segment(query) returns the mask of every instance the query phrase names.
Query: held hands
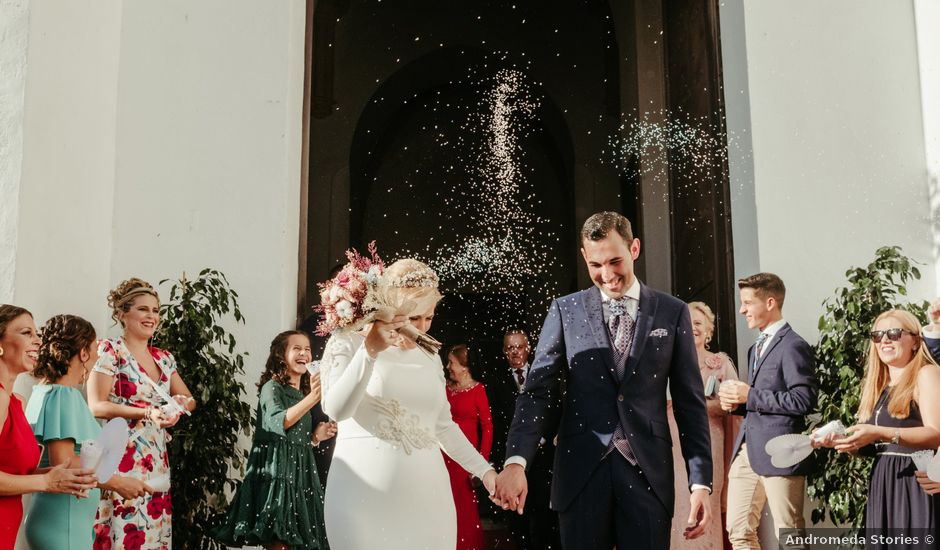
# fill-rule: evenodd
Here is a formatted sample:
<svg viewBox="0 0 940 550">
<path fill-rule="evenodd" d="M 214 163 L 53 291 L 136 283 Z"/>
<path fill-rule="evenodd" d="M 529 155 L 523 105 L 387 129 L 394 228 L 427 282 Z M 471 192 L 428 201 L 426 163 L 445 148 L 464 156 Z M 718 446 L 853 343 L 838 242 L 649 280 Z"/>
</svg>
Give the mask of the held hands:
<svg viewBox="0 0 940 550">
<path fill-rule="evenodd" d="M 483 486 L 487 491 L 491 498 L 495 495 L 496 491 L 496 483 L 498 475 L 494 469 L 489 469 L 484 475 L 482 479 Z"/>
<path fill-rule="evenodd" d="M 97 486 L 97 480 L 92 469 L 86 469 L 66 468 L 61 464 L 48 470 L 43 476 L 44 487 L 42 492 L 65 494 L 70 494 L 79 497 L 86 493 Z"/>
<path fill-rule="evenodd" d="M 750 385 L 742 381 L 726 381 L 719 386 L 719 396 L 721 407 L 725 411 L 730 412 L 742 404 L 746 403 L 749 395 Z"/>
<path fill-rule="evenodd" d="M 378 320 L 374 321 L 366 336 L 364 344 L 367 354 L 374 359 L 380 353 L 389 347 L 397 345 L 401 337 L 398 330 L 404 326 L 407 321 L 407 317 L 403 315 L 396 315 L 391 322 L 386 322 Z"/>
<path fill-rule="evenodd" d="M 490 499 L 496 504 L 506 510 L 512 509 L 521 515 L 524 510 L 525 501 L 527 494 L 527 482 L 524 468 L 519 464 L 508 464 L 496 478 L 495 483 L 495 491 L 491 492 Z"/>
<path fill-rule="evenodd" d="M 690 502 L 691 508 L 686 527 L 683 534 L 684 538 L 689 540 L 697 538 L 704 534 L 706 527 L 710 523 L 712 514 L 710 507 L 709 492 L 705 489 L 695 489 L 690 496 Z"/>
</svg>

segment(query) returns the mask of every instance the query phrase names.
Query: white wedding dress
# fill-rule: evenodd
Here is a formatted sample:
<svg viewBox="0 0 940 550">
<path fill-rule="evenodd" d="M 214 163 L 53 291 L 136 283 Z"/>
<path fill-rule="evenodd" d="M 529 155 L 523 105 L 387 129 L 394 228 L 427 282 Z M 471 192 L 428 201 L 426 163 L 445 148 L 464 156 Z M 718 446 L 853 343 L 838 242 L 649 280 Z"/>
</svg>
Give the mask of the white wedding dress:
<svg viewBox="0 0 940 550">
<path fill-rule="evenodd" d="M 369 360 L 362 345 L 364 339 L 359 335 L 336 333 L 329 339 L 321 365 L 323 411 L 338 422 L 338 434 L 325 497 L 325 521 L 331 550 L 451 550 L 456 547 L 456 513 L 449 479 L 441 453 L 441 449 L 468 471 L 481 478 L 491 467 L 469 442 L 452 418 L 446 395 L 443 368 L 438 355 L 431 356 L 419 349 L 390 348 L 380 353 L 375 361 Z"/>
</svg>

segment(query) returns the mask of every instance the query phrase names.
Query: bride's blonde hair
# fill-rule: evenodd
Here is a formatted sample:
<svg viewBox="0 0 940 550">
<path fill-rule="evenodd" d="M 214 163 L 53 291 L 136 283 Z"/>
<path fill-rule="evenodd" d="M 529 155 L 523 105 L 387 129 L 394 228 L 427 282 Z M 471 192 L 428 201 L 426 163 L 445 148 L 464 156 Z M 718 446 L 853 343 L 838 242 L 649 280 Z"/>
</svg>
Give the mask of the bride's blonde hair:
<svg viewBox="0 0 940 550">
<path fill-rule="evenodd" d="M 431 268 L 421 261 L 410 258 L 404 258 L 396 261 L 385 269 L 383 278 L 390 291 L 401 293 L 402 297 L 415 303 L 412 314 L 423 313 L 433 308 L 443 298 L 438 289 L 439 277 Z"/>
</svg>

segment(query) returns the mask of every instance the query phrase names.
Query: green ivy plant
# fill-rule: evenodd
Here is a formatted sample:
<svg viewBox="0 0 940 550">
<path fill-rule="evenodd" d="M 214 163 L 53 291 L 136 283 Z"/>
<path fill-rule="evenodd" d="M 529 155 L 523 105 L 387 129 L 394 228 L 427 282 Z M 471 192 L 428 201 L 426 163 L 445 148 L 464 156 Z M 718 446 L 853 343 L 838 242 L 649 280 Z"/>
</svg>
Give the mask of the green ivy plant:
<svg viewBox="0 0 940 550">
<path fill-rule="evenodd" d="M 221 272 L 204 268 L 195 280 L 188 280 L 185 274 L 171 285 L 168 300 L 161 306 L 162 324 L 154 339 L 157 346 L 169 350 L 176 358 L 179 372 L 197 401 L 197 407 L 191 416 L 184 418 L 171 430 L 172 438 L 168 446 L 172 469 L 173 549 L 216 549 L 225 547 L 208 537 L 207 532 L 218 515 L 224 512 L 228 504 L 224 487 L 234 488 L 237 482 L 228 473 L 242 471 L 248 452 L 239 448 L 239 432 L 249 435 L 252 427 L 250 407 L 243 398 L 245 391 L 243 383 L 245 353 L 236 353 L 236 340 L 221 324 L 223 319 L 233 318 L 236 323 L 245 323 L 237 302 L 238 296 Z"/>
<path fill-rule="evenodd" d="M 815 348 L 817 381 L 819 385 L 818 406 L 820 415 L 817 424 L 839 419 L 847 426 L 855 424 L 867 356 L 868 334 L 874 321 L 882 312 L 892 309 L 907 309 L 924 322 L 927 302 L 909 303 L 900 301 L 907 293 L 907 285 L 921 276 L 913 261 L 902 254 L 898 246 L 878 248 L 874 259 L 867 267 L 849 269 L 846 273 L 848 284 L 822 303 L 825 311 L 819 322 L 819 341 Z M 863 526 L 872 459 L 820 449 L 816 453 L 817 467 L 808 478 L 808 494 L 817 503 L 811 515 L 814 523 L 825 521 L 827 514 L 832 523 L 859 528 Z"/>
</svg>

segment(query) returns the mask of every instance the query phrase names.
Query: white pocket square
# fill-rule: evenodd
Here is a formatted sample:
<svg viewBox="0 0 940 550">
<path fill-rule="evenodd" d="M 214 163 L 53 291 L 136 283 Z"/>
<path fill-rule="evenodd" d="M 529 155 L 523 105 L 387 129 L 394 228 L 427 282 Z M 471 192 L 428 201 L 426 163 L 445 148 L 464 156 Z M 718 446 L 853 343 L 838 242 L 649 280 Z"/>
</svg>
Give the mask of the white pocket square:
<svg viewBox="0 0 940 550">
<path fill-rule="evenodd" d="M 660 338 L 668 336 L 668 332 L 666 329 L 662 328 L 658 328 L 651 331 L 649 336 L 654 337 L 658 337 Z"/>
</svg>

